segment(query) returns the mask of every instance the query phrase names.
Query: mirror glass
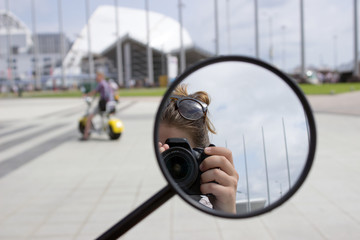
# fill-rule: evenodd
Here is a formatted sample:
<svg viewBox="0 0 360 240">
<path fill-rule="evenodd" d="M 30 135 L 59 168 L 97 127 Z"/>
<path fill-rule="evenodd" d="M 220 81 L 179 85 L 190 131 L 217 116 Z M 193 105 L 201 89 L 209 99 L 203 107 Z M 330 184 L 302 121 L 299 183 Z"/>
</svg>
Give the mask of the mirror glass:
<svg viewBox="0 0 360 240">
<path fill-rule="evenodd" d="M 223 61 L 204 66 L 189 74 L 180 81 L 175 81 L 166 94 L 159 110 L 155 134 L 158 144 L 159 163 L 166 176 L 171 176 L 180 189 L 181 194 L 186 195 L 185 199 L 202 208 L 210 209 L 215 212 L 222 212 L 236 216 L 240 216 L 264 209 L 277 202 L 292 189 L 301 176 L 308 159 L 310 138 L 308 120 L 304 107 L 292 88 L 281 78 L 270 70 L 249 62 L 233 61 Z M 210 143 L 214 145 L 208 153 L 204 148 Z M 208 141 L 193 140 L 195 138 L 203 138 L 208 134 Z M 178 92 L 180 88 L 185 89 L 190 96 Z M 206 105 L 206 94 L 211 101 Z M 208 122 L 210 127 L 205 127 Z"/>
</svg>

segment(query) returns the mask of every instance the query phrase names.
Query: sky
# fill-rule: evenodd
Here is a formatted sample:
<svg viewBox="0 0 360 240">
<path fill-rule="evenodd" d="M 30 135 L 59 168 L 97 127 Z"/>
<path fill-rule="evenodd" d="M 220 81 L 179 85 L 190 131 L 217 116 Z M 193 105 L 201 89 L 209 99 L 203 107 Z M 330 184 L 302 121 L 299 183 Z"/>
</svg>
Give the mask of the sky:
<svg viewBox="0 0 360 240">
<path fill-rule="evenodd" d="M 304 0 L 305 54 L 305 65 L 332 69 L 351 64 L 354 58 L 353 7 L 353 0 L 320 0 L 314 1 Z M 274 65 L 284 71 L 291 72 L 301 64 L 300 52 L 300 0 L 258 0 L 259 21 L 259 50 L 261 59 Z M 231 54 L 251 56 L 255 56 L 254 0 L 218 0 L 219 51 L 221 55 Z M 182 0 L 183 6 L 182 10 L 183 24 L 190 34 L 195 44 L 211 52 L 215 53 L 215 39 L 214 0 Z M 73 41 L 86 23 L 85 0 L 61 0 L 63 16 L 63 28 L 69 38 Z M 58 0 L 33 0 L 36 8 L 36 32 L 59 32 L 58 15 Z M 31 0 L 8 0 L 10 10 L 32 30 Z M 149 0 L 149 10 L 157 12 L 178 19 L 178 0 Z M 145 9 L 145 0 L 118 0 L 118 6 Z M 115 0 L 89 0 L 90 14 L 100 5 L 113 5 Z M 7 0 L 0 0 L 0 9 L 4 9 Z M 272 48 L 272 59 L 269 53 Z"/>
</svg>

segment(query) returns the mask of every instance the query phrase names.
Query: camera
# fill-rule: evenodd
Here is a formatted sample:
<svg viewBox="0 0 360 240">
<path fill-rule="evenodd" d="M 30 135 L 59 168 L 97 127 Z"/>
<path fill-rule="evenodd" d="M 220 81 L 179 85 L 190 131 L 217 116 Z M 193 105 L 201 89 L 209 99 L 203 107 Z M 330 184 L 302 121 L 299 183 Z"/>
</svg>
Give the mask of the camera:
<svg viewBox="0 0 360 240">
<path fill-rule="evenodd" d="M 200 191 L 200 179 L 201 171 L 199 170 L 199 166 L 201 163 L 208 155 L 205 154 L 203 148 L 192 148 L 188 142 L 185 138 L 170 138 L 166 140 L 165 144 L 168 144 L 170 148 L 162 153 L 161 155 L 168 170 L 170 174 L 178 185 L 189 195 L 198 195 L 202 194 Z"/>
</svg>

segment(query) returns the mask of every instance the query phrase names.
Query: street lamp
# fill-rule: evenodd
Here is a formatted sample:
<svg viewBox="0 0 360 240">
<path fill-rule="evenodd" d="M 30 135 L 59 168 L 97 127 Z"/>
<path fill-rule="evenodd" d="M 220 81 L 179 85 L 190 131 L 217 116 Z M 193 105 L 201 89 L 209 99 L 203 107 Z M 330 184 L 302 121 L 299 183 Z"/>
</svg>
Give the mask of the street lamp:
<svg viewBox="0 0 360 240">
<path fill-rule="evenodd" d="M 114 0 L 115 16 L 116 35 L 116 52 L 117 66 L 117 70 L 118 82 L 119 86 L 123 86 L 124 84 L 123 76 L 122 59 L 122 50 L 119 26 L 119 15 L 118 10 L 119 12 L 118 5 L 118 0 Z M 127 88 L 128 86 L 129 88 L 128 84 L 125 84 Z"/>
<path fill-rule="evenodd" d="M 281 30 L 282 28 L 282 33 L 283 39 L 282 37 L 283 42 L 282 47 L 282 59 L 283 71 L 286 72 L 286 26 L 284 25 L 282 25 Z"/>
<path fill-rule="evenodd" d="M 334 72 L 338 71 L 337 70 L 337 35 L 335 35 L 333 36 L 334 52 Z"/>
<path fill-rule="evenodd" d="M 87 31 L 88 48 L 88 52 L 89 68 L 89 79 L 91 80 L 94 75 L 94 64 L 92 52 L 91 45 L 91 34 L 89 12 L 89 0 L 86 0 L 86 13 Z"/>
<path fill-rule="evenodd" d="M 39 70 L 39 49 L 37 32 L 36 27 L 36 17 L 35 4 L 34 0 L 31 1 L 32 9 L 31 7 L 32 17 L 33 36 L 33 42 L 34 40 L 33 47 L 33 52 L 34 64 L 35 82 L 35 87 L 36 89 L 40 89 L 41 87 L 40 81 L 41 77 L 40 76 L 41 72 Z"/>
<path fill-rule="evenodd" d="M 359 75 L 358 52 L 358 30 L 357 7 L 357 0 L 354 0 L 354 6 L 353 4 L 354 12 L 354 67 L 353 74 L 354 76 L 358 76 Z"/>
<path fill-rule="evenodd" d="M 7 35 L 7 78 L 10 84 L 13 85 L 12 70 L 12 56 L 11 37 L 11 26 L 9 23 L 6 25 Z M 6 17 L 9 18 L 10 18 L 9 9 L 9 0 L 6 0 L 5 5 L 6 3 Z"/>
<path fill-rule="evenodd" d="M 232 51 L 231 46 L 231 35 L 230 18 L 230 0 L 226 0 L 226 14 L 227 30 L 228 50 L 228 54 L 231 54 Z"/>
<path fill-rule="evenodd" d="M 214 11 L 215 27 L 215 55 L 217 56 L 219 53 L 219 38 L 218 21 L 218 1 L 216 0 L 214 0 Z"/>
<path fill-rule="evenodd" d="M 149 85 L 153 85 L 154 81 L 153 74 L 153 60 L 152 51 L 150 45 L 150 35 L 149 10 L 149 0 L 145 0 L 146 16 L 146 26 L 147 32 L 146 30 L 147 42 L 147 58 L 148 76 L 148 80 L 147 84 Z"/>
<path fill-rule="evenodd" d="M 301 44 L 301 76 L 302 78 L 306 78 L 305 63 L 305 45 L 304 28 L 304 15 L 303 0 L 300 0 L 300 34 L 301 40 L 300 38 Z"/>
<path fill-rule="evenodd" d="M 258 4 L 257 0 L 254 0 L 254 8 L 255 12 L 254 10 L 255 18 L 255 54 L 256 58 L 259 58 L 259 37 L 258 20 Z"/>
<path fill-rule="evenodd" d="M 58 16 L 59 24 L 60 50 L 61 68 L 61 79 L 62 87 L 65 88 L 65 71 L 63 62 L 65 57 L 65 41 L 64 43 L 65 38 L 63 32 L 63 26 L 62 11 L 61 0 L 58 0 Z"/>
<path fill-rule="evenodd" d="M 181 73 L 185 70 L 186 66 L 185 49 L 184 51 L 183 40 L 183 30 L 182 13 L 182 7 L 184 6 L 181 0 L 178 0 L 178 4 L 179 18 L 180 27 L 179 31 L 180 35 L 180 73 Z"/>
</svg>

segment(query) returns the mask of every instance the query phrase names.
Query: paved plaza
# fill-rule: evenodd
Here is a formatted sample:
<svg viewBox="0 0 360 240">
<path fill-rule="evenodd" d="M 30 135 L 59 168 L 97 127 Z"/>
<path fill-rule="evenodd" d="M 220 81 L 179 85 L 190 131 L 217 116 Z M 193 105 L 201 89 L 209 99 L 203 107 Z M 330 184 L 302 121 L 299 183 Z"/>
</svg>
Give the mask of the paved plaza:
<svg viewBox="0 0 360 240">
<path fill-rule="evenodd" d="M 116 115 L 124 121 L 125 131 L 118 141 L 110 141 L 106 135 L 92 135 L 89 141 L 81 141 L 77 128 L 78 121 L 85 110 L 85 102 L 81 99 L 0 99 L 0 238 L 13 240 L 22 239 L 49 240 L 68 239 L 94 239 L 167 184 L 158 167 L 153 148 L 153 131 L 154 119 L 160 98 L 122 98 Z M 207 215 L 189 206 L 176 195 L 124 235 L 122 239 L 154 239 L 158 240 L 197 239 L 216 240 L 253 239 L 360 239 L 360 92 L 333 96 L 311 96 L 309 99 L 314 111 L 317 125 L 318 141 L 315 162 L 308 178 L 298 192 L 285 204 L 269 213 L 259 217 L 242 220 L 224 219 Z"/>
</svg>

